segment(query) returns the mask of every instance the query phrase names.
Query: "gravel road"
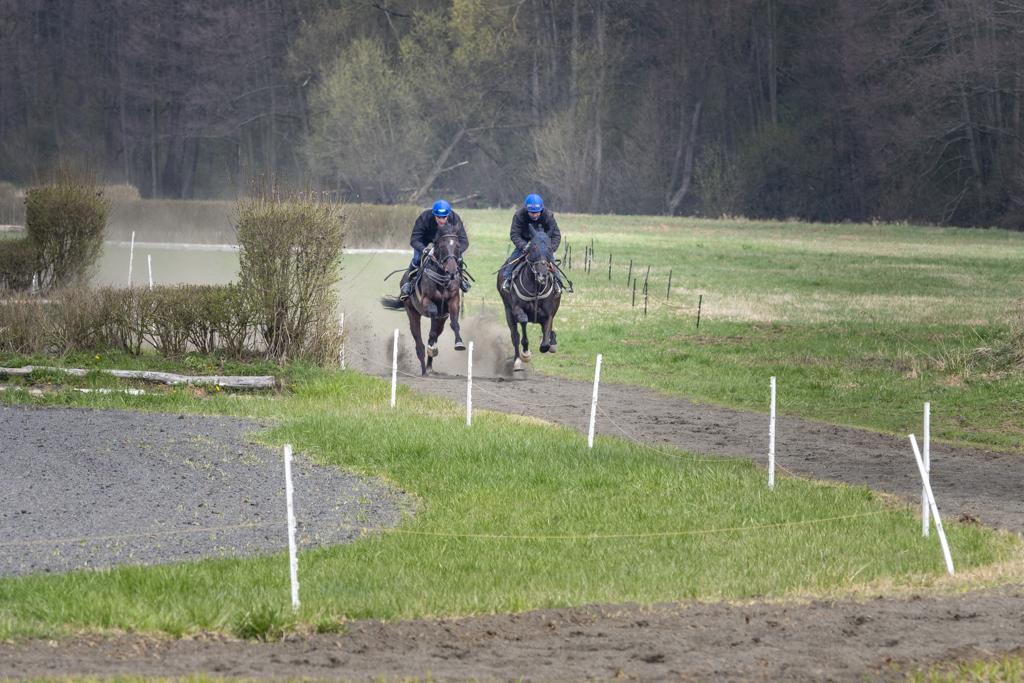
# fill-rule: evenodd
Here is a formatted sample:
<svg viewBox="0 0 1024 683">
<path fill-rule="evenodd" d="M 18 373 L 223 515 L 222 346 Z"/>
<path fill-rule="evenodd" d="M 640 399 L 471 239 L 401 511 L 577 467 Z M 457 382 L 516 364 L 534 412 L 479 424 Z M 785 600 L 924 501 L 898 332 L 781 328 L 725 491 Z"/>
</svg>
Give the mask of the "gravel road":
<svg viewBox="0 0 1024 683">
<path fill-rule="evenodd" d="M 266 554 L 287 548 L 283 458 L 280 452 L 252 442 L 247 435 L 267 425 L 250 420 L 188 415 L 13 406 L 0 406 L 0 431 L 3 435 L 0 477 L 0 576 L 55 572 L 127 564 L 154 564 L 214 557 Z M 406 496 L 381 484 L 314 464 L 297 452 L 292 471 L 300 547 L 341 543 L 353 538 L 360 527 L 394 526 L 407 506 Z"/>
</svg>

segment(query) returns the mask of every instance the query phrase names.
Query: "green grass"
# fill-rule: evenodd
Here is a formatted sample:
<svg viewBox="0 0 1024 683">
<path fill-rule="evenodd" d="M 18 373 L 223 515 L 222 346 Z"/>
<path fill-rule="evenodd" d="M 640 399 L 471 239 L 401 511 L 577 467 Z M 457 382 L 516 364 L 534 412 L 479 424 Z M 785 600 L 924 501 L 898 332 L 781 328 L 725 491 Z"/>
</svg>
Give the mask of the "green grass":
<svg viewBox="0 0 1024 683">
<path fill-rule="evenodd" d="M 678 451 L 660 451 L 610 438 L 599 438 L 591 452 L 580 433 L 510 416 L 481 413 L 467 429 L 460 406 L 400 389 L 400 411 L 388 409 L 389 385 L 358 375 L 290 368 L 294 392 L 281 398 L 237 399 L 226 395 L 204 400 L 183 389 L 147 396 L 53 394 L 31 400 L 22 392 L 4 392 L 3 401 L 243 414 L 275 419 L 267 443 L 290 443 L 319 462 L 385 479 L 416 497 L 418 508 L 396 531 L 368 530 L 359 543 L 303 551 L 300 556 L 301 611 L 293 616 L 289 608 L 287 563 L 285 555 L 7 579 L 0 581 L 0 638 L 54 635 L 71 631 L 109 629 L 190 633 L 207 629 L 266 639 L 292 629 L 328 631 L 342 629 L 346 619 L 363 617 L 388 619 L 514 611 L 595 603 L 656 602 L 691 598 L 730 599 L 842 590 L 878 580 L 915 583 L 943 576 L 942 557 L 935 539 L 922 539 L 912 510 L 887 506 L 868 490 L 782 478 L 774 491 L 767 490 L 764 472 L 748 462 L 695 458 Z M 960 571 L 1007 559 L 1018 552 L 1020 541 L 970 525 L 949 524 L 949 540 Z"/>
<path fill-rule="evenodd" d="M 1024 233 L 894 225 L 831 225 L 733 220 L 716 221 L 661 217 L 565 215 L 559 221 L 565 239 L 572 245 L 575 293 L 564 295 L 557 321 L 559 354 L 534 357 L 540 371 L 581 379 L 592 378 L 595 354 L 603 353 L 603 380 L 636 384 L 706 402 L 767 412 L 769 376 L 779 377 L 779 412 L 902 435 L 920 429 L 923 401 L 932 401 L 932 436 L 939 440 L 1024 452 L 1024 249 Z M 492 272 L 505 257 L 510 211 L 465 211 L 473 244 L 467 258 L 476 272 Z M 500 306 L 489 276 L 469 296 L 470 307 L 485 299 L 488 306 Z M 596 256 L 590 274 L 582 272 L 583 251 L 593 241 Z M 630 259 L 639 282 L 635 308 L 627 281 Z M 643 312 L 642 283 L 650 265 L 647 317 Z M 701 297 L 701 325 L 696 327 L 698 301 Z M 608 254 L 612 254 L 612 280 L 608 278 Z"/>
<path fill-rule="evenodd" d="M 1018 683 L 1024 679 L 1024 656 L 1019 652 L 997 658 L 970 660 L 939 664 L 908 674 L 907 679 L 908 683 L 948 683 L 971 682 L 1006 683 Z"/>
</svg>

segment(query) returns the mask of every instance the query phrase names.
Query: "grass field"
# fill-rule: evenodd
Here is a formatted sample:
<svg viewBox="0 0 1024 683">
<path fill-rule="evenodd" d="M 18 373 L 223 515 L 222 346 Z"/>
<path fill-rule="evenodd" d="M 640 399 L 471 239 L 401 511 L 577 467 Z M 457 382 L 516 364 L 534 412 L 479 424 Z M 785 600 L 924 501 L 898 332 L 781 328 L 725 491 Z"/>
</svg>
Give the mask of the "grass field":
<svg viewBox="0 0 1024 683">
<path fill-rule="evenodd" d="M 779 377 L 779 412 L 900 434 L 919 429 L 923 401 L 932 401 L 934 438 L 1024 453 L 1024 233 L 886 225 L 823 225 L 736 220 L 706 221 L 678 218 L 569 215 L 559 219 L 565 240 L 571 245 L 575 293 L 565 295 L 558 321 L 559 355 L 535 360 L 541 370 L 582 379 L 592 377 L 594 355 L 604 353 L 603 377 L 610 381 L 639 384 L 696 400 L 766 411 L 769 376 Z M 466 211 L 465 216 L 473 241 L 468 259 L 476 271 L 491 273 L 505 257 L 510 211 Z M 498 306 L 491 275 L 469 294 Z M 590 274 L 583 272 L 583 255 L 592 240 L 595 256 Z M 639 276 L 636 307 L 627 280 L 631 258 L 633 277 Z M 646 318 L 643 311 L 642 284 L 650 266 Z M 698 300 L 702 299 L 700 329 L 696 327 Z"/>
<path fill-rule="evenodd" d="M 302 611 L 293 616 L 288 606 L 287 560 L 282 556 L 19 578 L 0 581 L 0 638 L 99 629 L 162 631 L 177 634 L 216 629 L 253 637 L 270 637 L 292 628 L 334 630 L 348 617 L 396 618 L 485 613 L 593 603 L 654 602 L 693 598 L 730 599 L 850 590 L 871 582 L 924 586 L 943 579 L 943 563 L 935 538 L 923 540 L 912 510 L 888 505 L 866 489 L 823 485 L 784 477 L 770 493 L 761 470 L 748 462 L 694 458 L 673 450 L 664 454 L 612 438 L 600 438 L 590 453 L 581 434 L 511 416 L 483 413 L 467 429 L 461 407 L 441 401 L 418 402 L 410 391 L 400 391 L 401 412 L 388 408 L 389 385 L 352 373 L 292 370 L 292 392 L 286 396 L 242 399 L 221 395 L 202 399 L 185 389 L 143 396 L 53 394 L 33 400 L 22 392 L 4 392 L 5 401 L 241 414 L 275 418 L 277 426 L 263 437 L 271 444 L 291 443 L 320 462 L 386 479 L 417 497 L 420 509 L 396 531 L 369 530 L 360 543 L 301 552 Z M 952 524 L 948 530 L 961 572 L 1019 555 L 1020 541 L 973 526 Z"/>
</svg>

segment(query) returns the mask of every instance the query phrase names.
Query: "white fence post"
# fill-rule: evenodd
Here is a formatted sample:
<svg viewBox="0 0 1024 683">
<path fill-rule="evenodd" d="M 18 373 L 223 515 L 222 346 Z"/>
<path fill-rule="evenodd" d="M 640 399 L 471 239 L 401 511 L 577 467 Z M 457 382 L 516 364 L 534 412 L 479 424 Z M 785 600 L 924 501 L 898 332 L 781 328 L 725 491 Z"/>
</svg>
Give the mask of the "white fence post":
<svg viewBox="0 0 1024 683">
<path fill-rule="evenodd" d="M 930 402 L 925 402 L 924 407 L 923 430 L 923 462 L 926 475 L 930 477 Z M 929 507 L 925 488 L 922 484 L 922 494 L 921 498 L 922 512 L 922 535 L 927 538 L 930 533 Z"/>
<path fill-rule="evenodd" d="M 592 449 L 594 438 L 595 426 L 600 376 L 600 372 L 602 361 L 602 354 L 598 354 L 596 358 L 595 372 L 593 389 L 591 410 L 588 437 L 588 449 Z"/>
<path fill-rule="evenodd" d="M 153 276 L 152 265 L 151 254 L 147 254 L 148 269 L 149 279 L 149 290 L 152 291 L 153 287 Z"/>
<path fill-rule="evenodd" d="M 466 404 L 466 422 L 467 426 L 471 426 L 472 422 L 472 381 L 474 342 L 470 341 L 468 344 L 467 389 Z"/>
<path fill-rule="evenodd" d="M 774 489 L 775 471 L 775 447 L 776 425 L 776 376 L 770 377 L 770 410 L 769 433 L 769 453 L 768 476 L 768 485 L 770 489 Z"/>
<path fill-rule="evenodd" d="M 132 231 L 131 235 L 130 250 L 129 260 L 128 279 L 128 285 L 130 289 L 132 286 L 133 264 L 134 247 L 135 237 L 135 231 Z"/>
<path fill-rule="evenodd" d="M 911 443 L 915 458 L 935 523 L 944 557 L 947 570 L 950 576 L 954 575 L 954 567 L 947 541 L 945 536 L 936 502 L 935 501 L 928 474 L 925 470 L 924 465 L 915 436 L 912 433 L 909 437 Z"/>
<path fill-rule="evenodd" d="M 292 453 L 292 447 L 289 443 L 284 448 L 284 454 L 286 485 L 287 522 L 288 530 L 289 557 L 290 573 L 291 597 L 293 609 L 298 610 L 300 606 L 299 598 L 297 548 L 295 536 L 296 522 L 294 511 L 292 477 L 291 473 Z"/>
<path fill-rule="evenodd" d="M 398 348 L 399 336 L 399 330 L 397 327 L 394 332 L 393 354 L 392 377 L 391 395 L 390 404 L 391 408 L 394 408 L 396 404 L 397 367 Z"/>
</svg>

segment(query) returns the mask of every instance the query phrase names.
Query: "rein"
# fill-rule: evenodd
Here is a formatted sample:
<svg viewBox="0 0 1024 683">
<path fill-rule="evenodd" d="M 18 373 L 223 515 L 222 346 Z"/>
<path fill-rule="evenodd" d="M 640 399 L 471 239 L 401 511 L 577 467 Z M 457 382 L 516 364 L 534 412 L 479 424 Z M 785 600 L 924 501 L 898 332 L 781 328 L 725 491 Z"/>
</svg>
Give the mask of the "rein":
<svg viewBox="0 0 1024 683">
<path fill-rule="evenodd" d="M 519 268 L 518 277 L 513 274 L 512 283 L 512 288 L 517 297 L 523 301 L 534 302 L 546 299 L 553 295 L 555 291 L 555 278 L 551 277 L 547 278 L 546 284 L 540 291 L 528 293 L 524 292 L 525 283 L 521 282 L 526 268 Z"/>
</svg>

